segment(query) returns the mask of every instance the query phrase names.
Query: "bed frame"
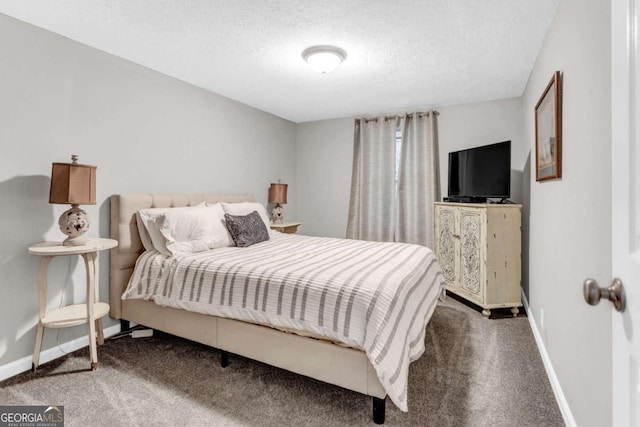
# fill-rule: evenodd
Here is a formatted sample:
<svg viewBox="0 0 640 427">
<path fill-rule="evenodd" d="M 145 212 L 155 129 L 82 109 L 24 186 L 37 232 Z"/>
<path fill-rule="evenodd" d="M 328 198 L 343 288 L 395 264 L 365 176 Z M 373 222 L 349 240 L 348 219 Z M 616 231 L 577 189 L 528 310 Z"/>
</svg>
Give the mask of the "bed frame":
<svg viewBox="0 0 640 427">
<path fill-rule="evenodd" d="M 367 395 L 372 396 L 373 406 L 373 419 L 376 424 L 384 424 L 386 393 L 378 379 L 375 370 L 363 351 L 334 344 L 328 341 L 310 338 L 232 319 L 196 313 L 174 308 L 159 306 L 151 301 L 137 300 L 122 300 L 121 296 L 125 290 L 137 259 L 144 249 L 139 236 L 135 213 L 141 209 L 161 207 L 179 207 L 196 205 L 202 202 L 233 202 L 254 201 L 253 196 L 239 195 L 176 195 L 136 194 L 132 195 L 113 195 L 110 200 L 111 222 L 111 237 L 119 242 L 118 246 L 111 250 L 110 269 L 110 317 L 120 319 L 123 330 L 129 329 L 129 321 L 207 345 L 222 350 L 221 365 L 226 368 L 228 361 L 228 353 L 236 354 Z"/>
</svg>

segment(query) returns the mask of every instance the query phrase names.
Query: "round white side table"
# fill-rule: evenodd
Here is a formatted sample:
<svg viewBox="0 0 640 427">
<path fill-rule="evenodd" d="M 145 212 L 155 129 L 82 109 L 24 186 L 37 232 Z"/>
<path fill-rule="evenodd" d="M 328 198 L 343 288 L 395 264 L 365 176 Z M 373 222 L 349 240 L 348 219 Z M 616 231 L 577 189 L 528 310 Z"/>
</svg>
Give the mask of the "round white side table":
<svg viewBox="0 0 640 427">
<path fill-rule="evenodd" d="M 91 369 L 96 370 L 98 365 L 96 339 L 98 344 L 104 344 L 104 339 L 101 318 L 107 314 L 110 308 L 108 304 L 99 301 L 99 269 L 97 255 L 99 251 L 111 249 L 119 245 L 116 240 L 104 238 L 88 239 L 86 246 L 62 246 L 61 242 L 44 242 L 31 246 L 28 250 L 29 254 L 41 256 L 37 280 L 39 301 L 39 320 L 32 366 L 33 371 L 38 367 L 44 328 L 63 328 L 88 323 L 89 327 L 89 340 Z M 47 272 L 49 263 L 55 256 L 68 256 L 71 255 L 81 255 L 84 260 L 86 269 L 86 303 L 70 305 L 47 313 Z"/>
</svg>

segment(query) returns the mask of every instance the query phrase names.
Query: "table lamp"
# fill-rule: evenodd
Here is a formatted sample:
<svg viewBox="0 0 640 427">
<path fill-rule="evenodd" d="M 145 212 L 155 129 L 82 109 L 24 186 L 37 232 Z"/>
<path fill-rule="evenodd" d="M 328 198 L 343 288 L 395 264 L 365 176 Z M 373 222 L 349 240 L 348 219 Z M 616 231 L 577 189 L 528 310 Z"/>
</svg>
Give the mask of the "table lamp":
<svg viewBox="0 0 640 427">
<path fill-rule="evenodd" d="M 52 163 L 51 182 L 49 204 L 71 204 L 71 208 L 64 212 L 60 217 L 58 223 L 61 231 L 68 236 L 62 244 L 66 246 L 79 246 L 87 244 L 87 239 L 82 235 L 89 229 L 90 219 L 86 212 L 78 207 L 82 205 L 96 204 L 96 166 L 78 164 L 78 155 L 72 155 L 72 163 Z"/>
<path fill-rule="evenodd" d="M 284 219 L 284 210 L 280 204 L 287 204 L 287 184 L 275 183 L 271 183 L 269 191 L 269 203 L 275 203 L 275 205 L 272 209 L 271 213 L 272 217 L 272 224 L 282 224 Z"/>
</svg>

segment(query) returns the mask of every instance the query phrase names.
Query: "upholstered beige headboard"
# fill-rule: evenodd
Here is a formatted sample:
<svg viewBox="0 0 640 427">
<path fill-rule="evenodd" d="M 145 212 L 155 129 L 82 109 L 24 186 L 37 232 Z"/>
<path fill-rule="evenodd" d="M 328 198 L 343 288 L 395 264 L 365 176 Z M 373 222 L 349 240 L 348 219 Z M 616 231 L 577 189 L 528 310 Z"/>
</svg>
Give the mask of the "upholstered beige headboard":
<svg viewBox="0 0 640 427">
<path fill-rule="evenodd" d="M 224 202 L 232 203 L 237 202 L 254 201 L 254 197 L 250 195 L 218 195 L 196 194 L 192 195 L 182 194 L 169 195 L 163 194 L 126 194 L 124 195 L 112 195 L 110 199 L 110 230 L 111 237 L 119 242 L 118 246 L 111 250 L 110 269 L 110 316 L 115 319 L 121 319 L 121 296 L 125 290 L 137 259 L 143 251 L 143 246 L 139 236 L 135 214 L 139 210 L 149 208 L 194 206 L 204 201 L 209 203 Z"/>
</svg>

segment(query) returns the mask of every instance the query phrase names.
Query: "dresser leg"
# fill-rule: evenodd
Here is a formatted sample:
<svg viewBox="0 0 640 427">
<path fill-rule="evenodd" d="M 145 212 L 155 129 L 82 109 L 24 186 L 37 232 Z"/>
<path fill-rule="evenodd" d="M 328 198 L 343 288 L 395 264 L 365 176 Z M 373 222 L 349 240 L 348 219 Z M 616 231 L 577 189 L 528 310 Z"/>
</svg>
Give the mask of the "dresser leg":
<svg viewBox="0 0 640 427">
<path fill-rule="evenodd" d="M 487 319 L 490 317 L 491 313 L 492 312 L 488 309 L 484 309 L 483 308 L 482 313 Z"/>
<path fill-rule="evenodd" d="M 512 315 L 513 313 L 513 317 L 517 317 L 519 313 L 519 308 L 517 307 L 512 307 L 511 310 Z"/>
</svg>

